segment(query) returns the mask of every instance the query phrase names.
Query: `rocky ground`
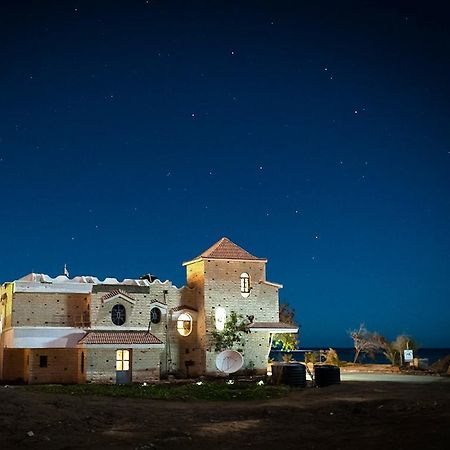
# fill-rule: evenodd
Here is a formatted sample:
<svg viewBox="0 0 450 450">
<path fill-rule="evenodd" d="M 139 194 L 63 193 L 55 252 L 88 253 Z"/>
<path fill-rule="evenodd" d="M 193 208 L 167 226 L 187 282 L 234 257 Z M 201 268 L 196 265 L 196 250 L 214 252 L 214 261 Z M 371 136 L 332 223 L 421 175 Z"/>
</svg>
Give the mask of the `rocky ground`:
<svg viewBox="0 0 450 450">
<path fill-rule="evenodd" d="M 450 442 L 450 382 L 443 381 L 422 385 L 412 383 L 348 382 L 325 388 L 307 388 L 293 391 L 287 397 L 265 401 L 232 401 L 226 402 L 194 401 L 188 402 L 153 400 L 140 400 L 124 398 L 76 396 L 30 391 L 23 387 L 0 387 L 0 449 L 78 449 L 82 448 L 99 449 L 237 449 L 241 448 L 268 449 L 411 449 L 447 449 Z"/>
</svg>

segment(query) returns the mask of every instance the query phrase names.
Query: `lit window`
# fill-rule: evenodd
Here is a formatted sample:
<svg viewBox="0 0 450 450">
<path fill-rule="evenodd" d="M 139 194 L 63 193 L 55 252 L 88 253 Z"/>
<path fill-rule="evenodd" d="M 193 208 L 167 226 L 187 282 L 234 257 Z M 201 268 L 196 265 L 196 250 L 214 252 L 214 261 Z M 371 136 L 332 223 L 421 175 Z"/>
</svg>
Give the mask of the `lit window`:
<svg viewBox="0 0 450 450">
<path fill-rule="evenodd" d="M 181 336 L 187 336 L 191 333 L 192 329 L 192 318 L 189 314 L 183 313 L 178 317 L 177 324 L 177 330 Z"/>
<path fill-rule="evenodd" d="M 248 297 L 250 294 L 250 277 L 248 273 L 242 273 L 240 277 L 241 293 L 243 297 Z"/>
<path fill-rule="evenodd" d="M 226 311 L 223 307 L 219 307 L 216 309 L 215 316 L 215 321 L 216 329 L 219 331 L 223 331 L 224 329 L 226 318 Z"/>
<path fill-rule="evenodd" d="M 116 353 L 116 370 L 121 371 L 128 371 L 130 367 L 130 354 L 129 350 L 117 350 Z"/>
<path fill-rule="evenodd" d="M 120 326 L 124 324 L 126 320 L 126 311 L 124 306 L 120 304 L 115 304 L 117 305 L 114 305 L 111 311 L 111 319 L 113 323 L 114 324 Z"/>
<path fill-rule="evenodd" d="M 150 314 L 151 321 L 153 324 L 157 324 L 160 322 L 161 318 L 161 311 L 159 308 L 155 307 L 151 309 Z"/>
</svg>

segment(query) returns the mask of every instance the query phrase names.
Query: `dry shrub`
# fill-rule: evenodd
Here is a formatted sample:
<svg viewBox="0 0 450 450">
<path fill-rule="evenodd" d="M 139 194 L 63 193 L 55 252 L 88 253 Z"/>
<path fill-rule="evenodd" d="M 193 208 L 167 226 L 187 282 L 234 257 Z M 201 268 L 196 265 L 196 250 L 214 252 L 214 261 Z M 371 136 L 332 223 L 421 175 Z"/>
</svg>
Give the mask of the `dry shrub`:
<svg viewBox="0 0 450 450">
<path fill-rule="evenodd" d="M 431 366 L 431 369 L 435 372 L 441 374 L 448 374 L 450 369 L 450 355 L 448 355 L 441 359 L 440 359 Z"/>
</svg>

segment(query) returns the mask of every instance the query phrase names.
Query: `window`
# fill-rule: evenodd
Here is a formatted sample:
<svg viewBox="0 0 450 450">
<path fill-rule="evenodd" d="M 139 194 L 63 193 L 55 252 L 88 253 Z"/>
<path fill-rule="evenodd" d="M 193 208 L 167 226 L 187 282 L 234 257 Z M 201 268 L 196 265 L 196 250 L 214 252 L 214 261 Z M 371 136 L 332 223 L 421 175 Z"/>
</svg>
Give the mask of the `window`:
<svg viewBox="0 0 450 450">
<path fill-rule="evenodd" d="M 161 311 L 159 308 L 155 307 L 151 309 L 150 314 L 151 323 L 156 324 L 158 324 L 161 320 Z"/>
<path fill-rule="evenodd" d="M 192 318 L 189 314 L 183 313 L 178 317 L 177 324 L 177 330 L 181 336 L 187 336 L 191 333 L 192 329 Z"/>
<path fill-rule="evenodd" d="M 215 315 L 215 325 L 217 330 L 219 331 L 223 331 L 224 329 L 226 318 L 226 310 L 222 307 L 219 306 L 216 310 Z"/>
<path fill-rule="evenodd" d="M 80 370 L 83 375 L 84 371 L 84 352 L 82 352 L 81 355 L 81 365 Z"/>
<path fill-rule="evenodd" d="M 47 368 L 48 364 L 48 356 L 46 355 L 40 355 L 39 366 L 39 367 L 43 368 Z"/>
<path fill-rule="evenodd" d="M 250 278 L 249 274 L 244 272 L 245 273 L 242 273 L 240 277 L 241 295 L 244 297 L 248 297 L 250 294 Z"/>
<path fill-rule="evenodd" d="M 129 350 L 117 350 L 116 353 L 116 370 L 121 371 L 128 371 L 130 368 L 130 354 Z"/>
<path fill-rule="evenodd" d="M 124 306 L 120 304 L 115 304 L 117 305 L 114 305 L 111 311 L 111 319 L 114 324 L 120 326 L 124 324 L 126 320 L 126 311 Z"/>
</svg>

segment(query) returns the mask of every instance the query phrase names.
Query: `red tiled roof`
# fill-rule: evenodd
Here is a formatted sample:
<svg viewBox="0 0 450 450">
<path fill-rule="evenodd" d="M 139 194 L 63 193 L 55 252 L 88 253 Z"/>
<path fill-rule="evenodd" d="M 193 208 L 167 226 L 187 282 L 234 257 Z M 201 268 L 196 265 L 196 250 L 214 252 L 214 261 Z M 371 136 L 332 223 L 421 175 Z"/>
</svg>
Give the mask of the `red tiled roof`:
<svg viewBox="0 0 450 450">
<path fill-rule="evenodd" d="M 126 331 L 120 332 L 100 331 L 98 332 L 87 332 L 85 336 L 78 341 L 81 344 L 152 344 L 162 344 L 162 341 L 160 340 L 152 334 L 144 331 Z"/>
<path fill-rule="evenodd" d="M 135 301 L 136 300 L 127 293 L 119 289 L 116 289 L 109 292 L 101 297 L 101 300 L 104 301 L 111 298 L 115 297 L 117 295 L 121 295 L 126 297 L 133 301 Z"/>
<path fill-rule="evenodd" d="M 172 307 L 172 311 L 176 312 L 181 310 L 186 309 L 193 311 L 197 311 L 198 310 L 194 308 L 187 305 L 180 305 L 173 308 Z"/>
<path fill-rule="evenodd" d="M 195 259 L 203 258 L 235 260 L 253 260 L 266 261 L 266 258 L 259 258 L 251 254 L 239 246 L 228 239 L 229 238 L 224 237 L 212 246 L 205 251 Z"/>
<path fill-rule="evenodd" d="M 167 306 L 167 305 L 164 301 L 156 300 L 158 299 L 154 299 L 152 300 L 151 300 L 150 304 L 156 303 L 160 303 L 159 304 Z"/>
</svg>

